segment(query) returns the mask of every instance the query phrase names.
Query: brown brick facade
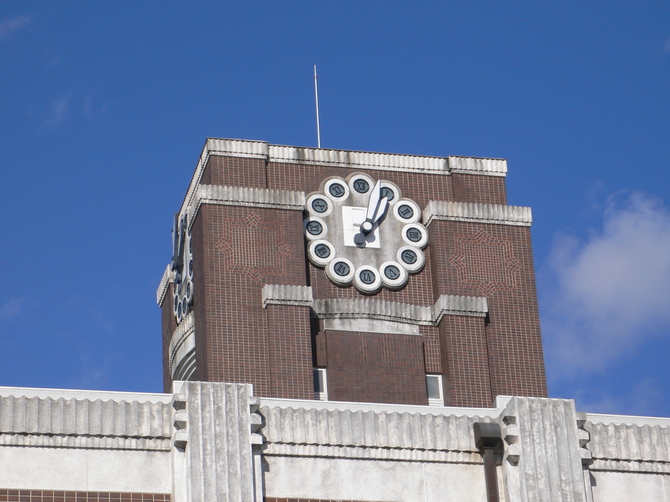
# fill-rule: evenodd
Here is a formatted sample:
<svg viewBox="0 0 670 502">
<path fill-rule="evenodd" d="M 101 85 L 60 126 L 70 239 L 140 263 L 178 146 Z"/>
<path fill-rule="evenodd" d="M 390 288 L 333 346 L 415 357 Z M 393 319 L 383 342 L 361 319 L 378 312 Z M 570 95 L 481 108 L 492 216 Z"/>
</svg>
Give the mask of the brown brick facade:
<svg viewBox="0 0 670 502">
<path fill-rule="evenodd" d="M 330 400 L 387 403 L 398 403 L 422 405 L 427 404 L 427 397 L 423 348 L 423 342 L 420 336 L 391 334 L 367 333 L 344 331 L 326 331 L 326 343 L 328 354 L 328 395 Z"/>
<path fill-rule="evenodd" d="M 496 394 L 546 396 L 546 389 L 529 227 L 512 225 L 434 220 L 430 224 L 425 268 L 398 291 L 382 290 L 370 298 L 352 287 L 342 288 L 332 283 L 321 270 L 306 260 L 301 211 L 234 205 L 202 204 L 191 229 L 195 264 L 194 295 L 197 370 L 195 376 L 198 380 L 253 383 L 255 395 L 285 398 L 313 399 L 312 366 L 327 367 L 330 400 L 417 404 L 427 404 L 425 373 L 442 374 L 447 406 L 491 406 Z M 262 305 L 262 289 L 265 284 L 311 286 L 314 299 L 359 299 L 363 298 L 432 307 L 441 295 L 487 297 L 488 318 L 445 315 L 437 326 L 420 325 L 420 336 L 324 330 L 324 325 L 306 305 Z M 309 192 L 316 191 L 324 178 L 334 175 L 343 176 L 362 170 L 320 165 L 277 163 L 257 159 L 210 155 L 200 183 Z M 506 204 L 505 177 L 461 174 L 450 175 L 365 169 L 366 174 L 394 182 L 423 209 L 430 200 Z M 170 301 L 163 303 L 163 344 L 168 344 L 175 327 Z M 171 380 L 167 374 L 165 384 L 168 391 Z"/>
<path fill-rule="evenodd" d="M 107 492 L 56 491 L 38 490 L 14 490 L 0 489 L 0 502 L 168 502 L 172 499 L 170 494 L 125 493 Z"/>
</svg>

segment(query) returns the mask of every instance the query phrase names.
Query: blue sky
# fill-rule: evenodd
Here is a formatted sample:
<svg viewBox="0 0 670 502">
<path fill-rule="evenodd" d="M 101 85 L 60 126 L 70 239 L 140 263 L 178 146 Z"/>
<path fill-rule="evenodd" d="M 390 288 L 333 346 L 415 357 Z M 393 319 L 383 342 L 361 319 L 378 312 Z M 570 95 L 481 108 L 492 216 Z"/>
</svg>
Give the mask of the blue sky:
<svg viewBox="0 0 670 502">
<path fill-rule="evenodd" d="M 206 137 L 258 139 L 277 144 L 316 146 L 311 65 L 318 64 L 323 147 L 442 156 L 459 155 L 507 158 L 509 204 L 533 207 L 533 239 L 550 395 L 576 399 L 579 410 L 669 416 L 670 292 L 670 3 L 666 2 L 203 2 L 194 6 L 172 1 L 86 3 L 10 1 L 0 4 L 0 208 L 3 220 L 0 238 L 0 267 L 5 285 L 0 291 L 0 385 L 147 391 L 161 391 L 160 316 L 154 293 L 170 254 L 171 215 L 178 208 Z"/>
</svg>

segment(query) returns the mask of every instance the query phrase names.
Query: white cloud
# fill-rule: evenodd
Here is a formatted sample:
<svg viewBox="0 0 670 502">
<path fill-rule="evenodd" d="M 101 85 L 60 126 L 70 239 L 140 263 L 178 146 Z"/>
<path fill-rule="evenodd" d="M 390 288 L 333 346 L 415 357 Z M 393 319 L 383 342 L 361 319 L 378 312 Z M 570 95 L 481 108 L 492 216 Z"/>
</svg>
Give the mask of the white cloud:
<svg viewBox="0 0 670 502">
<path fill-rule="evenodd" d="M 670 213 L 661 201 L 637 192 L 616 195 L 608 200 L 602 228 L 584 240 L 563 236 L 556 240 L 550 266 L 557 279 L 555 295 L 543 317 L 543 326 L 547 351 L 547 363 L 554 377 L 566 376 L 575 371 L 585 372 L 604 369 L 616 359 L 642 342 L 670 329 Z"/>
<path fill-rule="evenodd" d="M 21 314 L 24 310 L 25 305 L 27 298 L 18 297 L 9 299 L 0 309 L 0 321 L 4 321 L 9 320 Z"/>
<path fill-rule="evenodd" d="M 69 115 L 71 96 L 69 95 L 64 95 L 54 100 L 53 100 L 49 108 L 48 115 L 45 124 L 51 127 L 55 127 L 65 122 Z"/>
<path fill-rule="evenodd" d="M 27 15 L 22 15 L 0 21 L 0 39 L 4 39 L 11 38 L 16 32 L 25 27 L 32 21 L 32 17 Z"/>
</svg>

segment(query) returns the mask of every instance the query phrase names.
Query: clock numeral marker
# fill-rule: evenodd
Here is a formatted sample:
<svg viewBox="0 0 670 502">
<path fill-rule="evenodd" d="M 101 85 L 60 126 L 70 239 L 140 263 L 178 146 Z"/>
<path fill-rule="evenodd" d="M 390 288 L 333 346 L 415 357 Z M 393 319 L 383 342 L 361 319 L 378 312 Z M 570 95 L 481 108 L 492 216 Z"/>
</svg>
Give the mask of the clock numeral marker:
<svg viewBox="0 0 670 502">
<path fill-rule="evenodd" d="M 321 258 L 327 258 L 331 253 L 329 247 L 324 244 L 318 244 L 314 249 L 314 251 L 317 256 Z"/>
<path fill-rule="evenodd" d="M 391 201 L 395 198 L 395 194 L 393 190 L 391 188 L 387 187 L 382 187 L 381 190 L 381 198 L 385 197 L 390 201 Z"/>
<path fill-rule="evenodd" d="M 368 270 L 363 270 L 359 275 L 360 280 L 365 284 L 372 284 L 375 280 L 375 275 L 372 271 Z"/>
<path fill-rule="evenodd" d="M 408 239 L 413 242 L 418 242 L 422 239 L 422 235 L 421 231 L 416 228 L 411 228 L 407 230 L 406 234 Z"/>
<path fill-rule="evenodd" d="M 326 201 L 322 199 L 318 198 L 312 201 L 312 207 L 315 211 L 319 213 L 323 213 L 328 209 L 328 205 Z"/>
<path fill-rule="evenodd" d="M 409 219 L 413 217 L 414 215 L 414 211 L 410 206 L 405 204 L 405 205 L 400 206 L 399 210 L 398 208 L 398 213 L 401 217 L 405 219 Z"/>
<path fill-rule="evenodd" d="M 354 189 L 359 193 L 366 193 L 369 189 L 369 184 L 366 180 L 362 179 L 359 179 L 354 182 Z"/>
<path fill-rule="evenodd" d="M 406 263 L 411 265 L 417 262 L 417 256 L 415 252 L 410 250 L 406 250 L 401 253 L 401 255 L 402 261 Z"/>
<path fill-rule="evenodd" d="M 340 276 L 347 276 L 350 272 L 350 268 L 346 263 L 342 262 L 338 262 L 333 268 L 336 273 Z"/>
<path fill-rule="evenodd" d="M 342 185 L 337 183 L 333 183 L 329 188 L 329 192 L 335 197 L 342 197 L 345 193 L 345 189 Z"/>
<path fill-rule="evenodd" d="M 387 278 L 393 280 L 398 279 L 400 276 L 400 271 L 397 267 L 393 265 L 389 265 L 384 269 L 384 273 Z"/>
<path fill-rule="evenodd" d="M 323 231 L 323 226 L 317 221 L 310 221 L 307 225 L 307 231 L 312 235 L 318 235 L 322 233 Z"/>
</svg>

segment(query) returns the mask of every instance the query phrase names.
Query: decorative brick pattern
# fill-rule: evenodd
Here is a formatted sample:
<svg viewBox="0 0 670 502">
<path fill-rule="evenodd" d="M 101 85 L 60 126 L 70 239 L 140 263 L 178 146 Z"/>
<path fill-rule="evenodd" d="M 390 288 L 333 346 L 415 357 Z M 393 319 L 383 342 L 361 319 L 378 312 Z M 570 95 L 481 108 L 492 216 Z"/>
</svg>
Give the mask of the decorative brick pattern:
<svg viewBox="0 0 670 502">
<path fill-rule="evenodd" d="M 274 396 L 271 375 L 274 367 L 277 375 L 286 375 L 290 362 L 283 346 L 274 337 L 285 337 L 286 343 L 295 347 L 305 347 L 306 361 L 294 354 L 293 380 L 282 377 L 284 383 L 278 384 L 282 397 L 307 398 L 313 397 L 309 322 L 308 309 L 301 306 L 290 312 L 302 312 L 302 318 L 277 319 L 263 309 L 262 288 L 264 284 L 281 284 L 305 286 L 306 265 L 303 251 L 284 253 L 284 257 L 268 262 L 268 254 L 279 253 L 286 242 L 303 244 L 302 225 L 302 213 L 295 211 L 211 205 L 203 205 L 192 228 L 194 252 L 194 282 L 199 285 L 194 294 L 197 369 L 196 376 L 197 380 L 254 384 L 254 394 L 261 396 Z M 251 223 L 260 228 L 277 233 L 275 240 L 231 242 L 233 232 L 231 222 Z M 290 392 L 285 388 L 288 382 L 296 384 L 302 380 L 300 387 Z M 221 245 L 227 242 L 234 253 L 222 252 Z M 292 337 L 304 337 L 303 342 Z"/>
<path fill-rule="evenodd" d="M 514 284 L 509 284 L 506 288 L 488 292 L 489 318 L 486 326 L 491 392 L 491 396 L 502 395 L 521 395 L 543 397 L 547 394 L 533 263 L 529 228 L 520 226 L 483 224 L 443 221 L 435 221 L 429 228 L 431 239 L 430 251 L 433 264 L 433 283 L 438 294 L 453 294 L 467 296 L 476 296 L 481 294 L 477 281 L 463 281 L 451 257 L 459 255 L 458 240 L 466 238 L 475 240 L 482 230 L 494 241 L 509 242 L 509 254 L 521 265 L 516 272 Z M 493 259 L 494 255 L 489 253 L 486 258 L 478 257 L 480 270 L 488 277 L 492 277 L 494 272 L 486 271 L 487 267 L 492 270 L 500 267 L 500 262 Z M 460 394 L 464 396 L 475 390 L 464 380 L 465 386 Z M 463 405 L 459 399 L 454 399 L 451 404 L 457 406 Z M 466 350 L 477 354 L 477 344 Z M 452 384 L 452 393 L 457 393 L 456 386 Z M 442 360 L 444 365 L 445 357 L 443 353 Z"/>
<path fill-rule="evenodd" d="M 58 491 L 36 490 L 14 490 L 0 489 L 0 502 L 168 502 L 172 499 L 170 494 L 125 493 L 95 492 Z"/>
<path fill-rule="evenodd" d="M 446 404 L 458 406 L 490 406 L 496 394 L 547 396 L 529 228 L 511 221 L 504 225 L 466 221 L 434 220 L 430 225 L 425 267 L 399 291 L 382 290 L 371 297 L 378 300 L 432 307 L 441 295 L 487 296 L 488 318 L 446 315 L 437 326 L 420 326 L 420 336 L 336 331 L 324 331 L 323 321 L 310 319 L 307 305 L 263 305 L 262 287 L 269 285 L 311 286 L 314 300 L 367 298 L 353 287 L 343 288 L 332 284 L 323 271 L 306 261 L 301 212 L 288 210 L 203 203 L 192 228 L 196 286 L 194 296 L 197 369 L 195 376 L 198 380 L 253 383 L 256 396 L 312 399 L 312 366 L 328 367 L 329 399 L 427 405 L 425 373 L 442 373 Z M 412 198 L 424 209 L 430 200 L 487 204 L 506 204 L 505 177 L 498 176 L 391 171 L 289 163 L 278 163 L 259 158 L 245 158 L 211 155 L 199 183 L 205 184 L 313 192 L 327 176 L 364 172 L 376 179 L 386 179 L 398 184 L 404 197 Z M 163 301 L 163 344 L 168 344 L 174 328 L 171 301 Z M 164 385 L 169 390 L 169 374 Z"/>
<path fill-rule="evenodd" d="M 224 227 L 224 237 L 215 244 L 224 254 L 228 260 L 226 264 L 229 271 L 242 273 L 259 282 L 268 275 L 284 275 L 285 265 L 285 258 L 293 252 L 293 248 L 283 241 L 283 229 L 263 220 L 255 213 L 250 213 L 242 220 L 231 220 L 223 221 Z"/>
<path fill-rule="evenodd" d="M 488 296 L 497 291 L 505 291 L 515 289 L 517 274 L 521 267 L 520 263 L 514 258 L 511 242 L 507 239 L 494 238 L 483 229 L 479 229 L 474 236 L 457 237 L 456 252 L 448 259 L 457 270 L 459 280 L 461 284 L 474 287 L 483 296 Z"/>
</svg>

